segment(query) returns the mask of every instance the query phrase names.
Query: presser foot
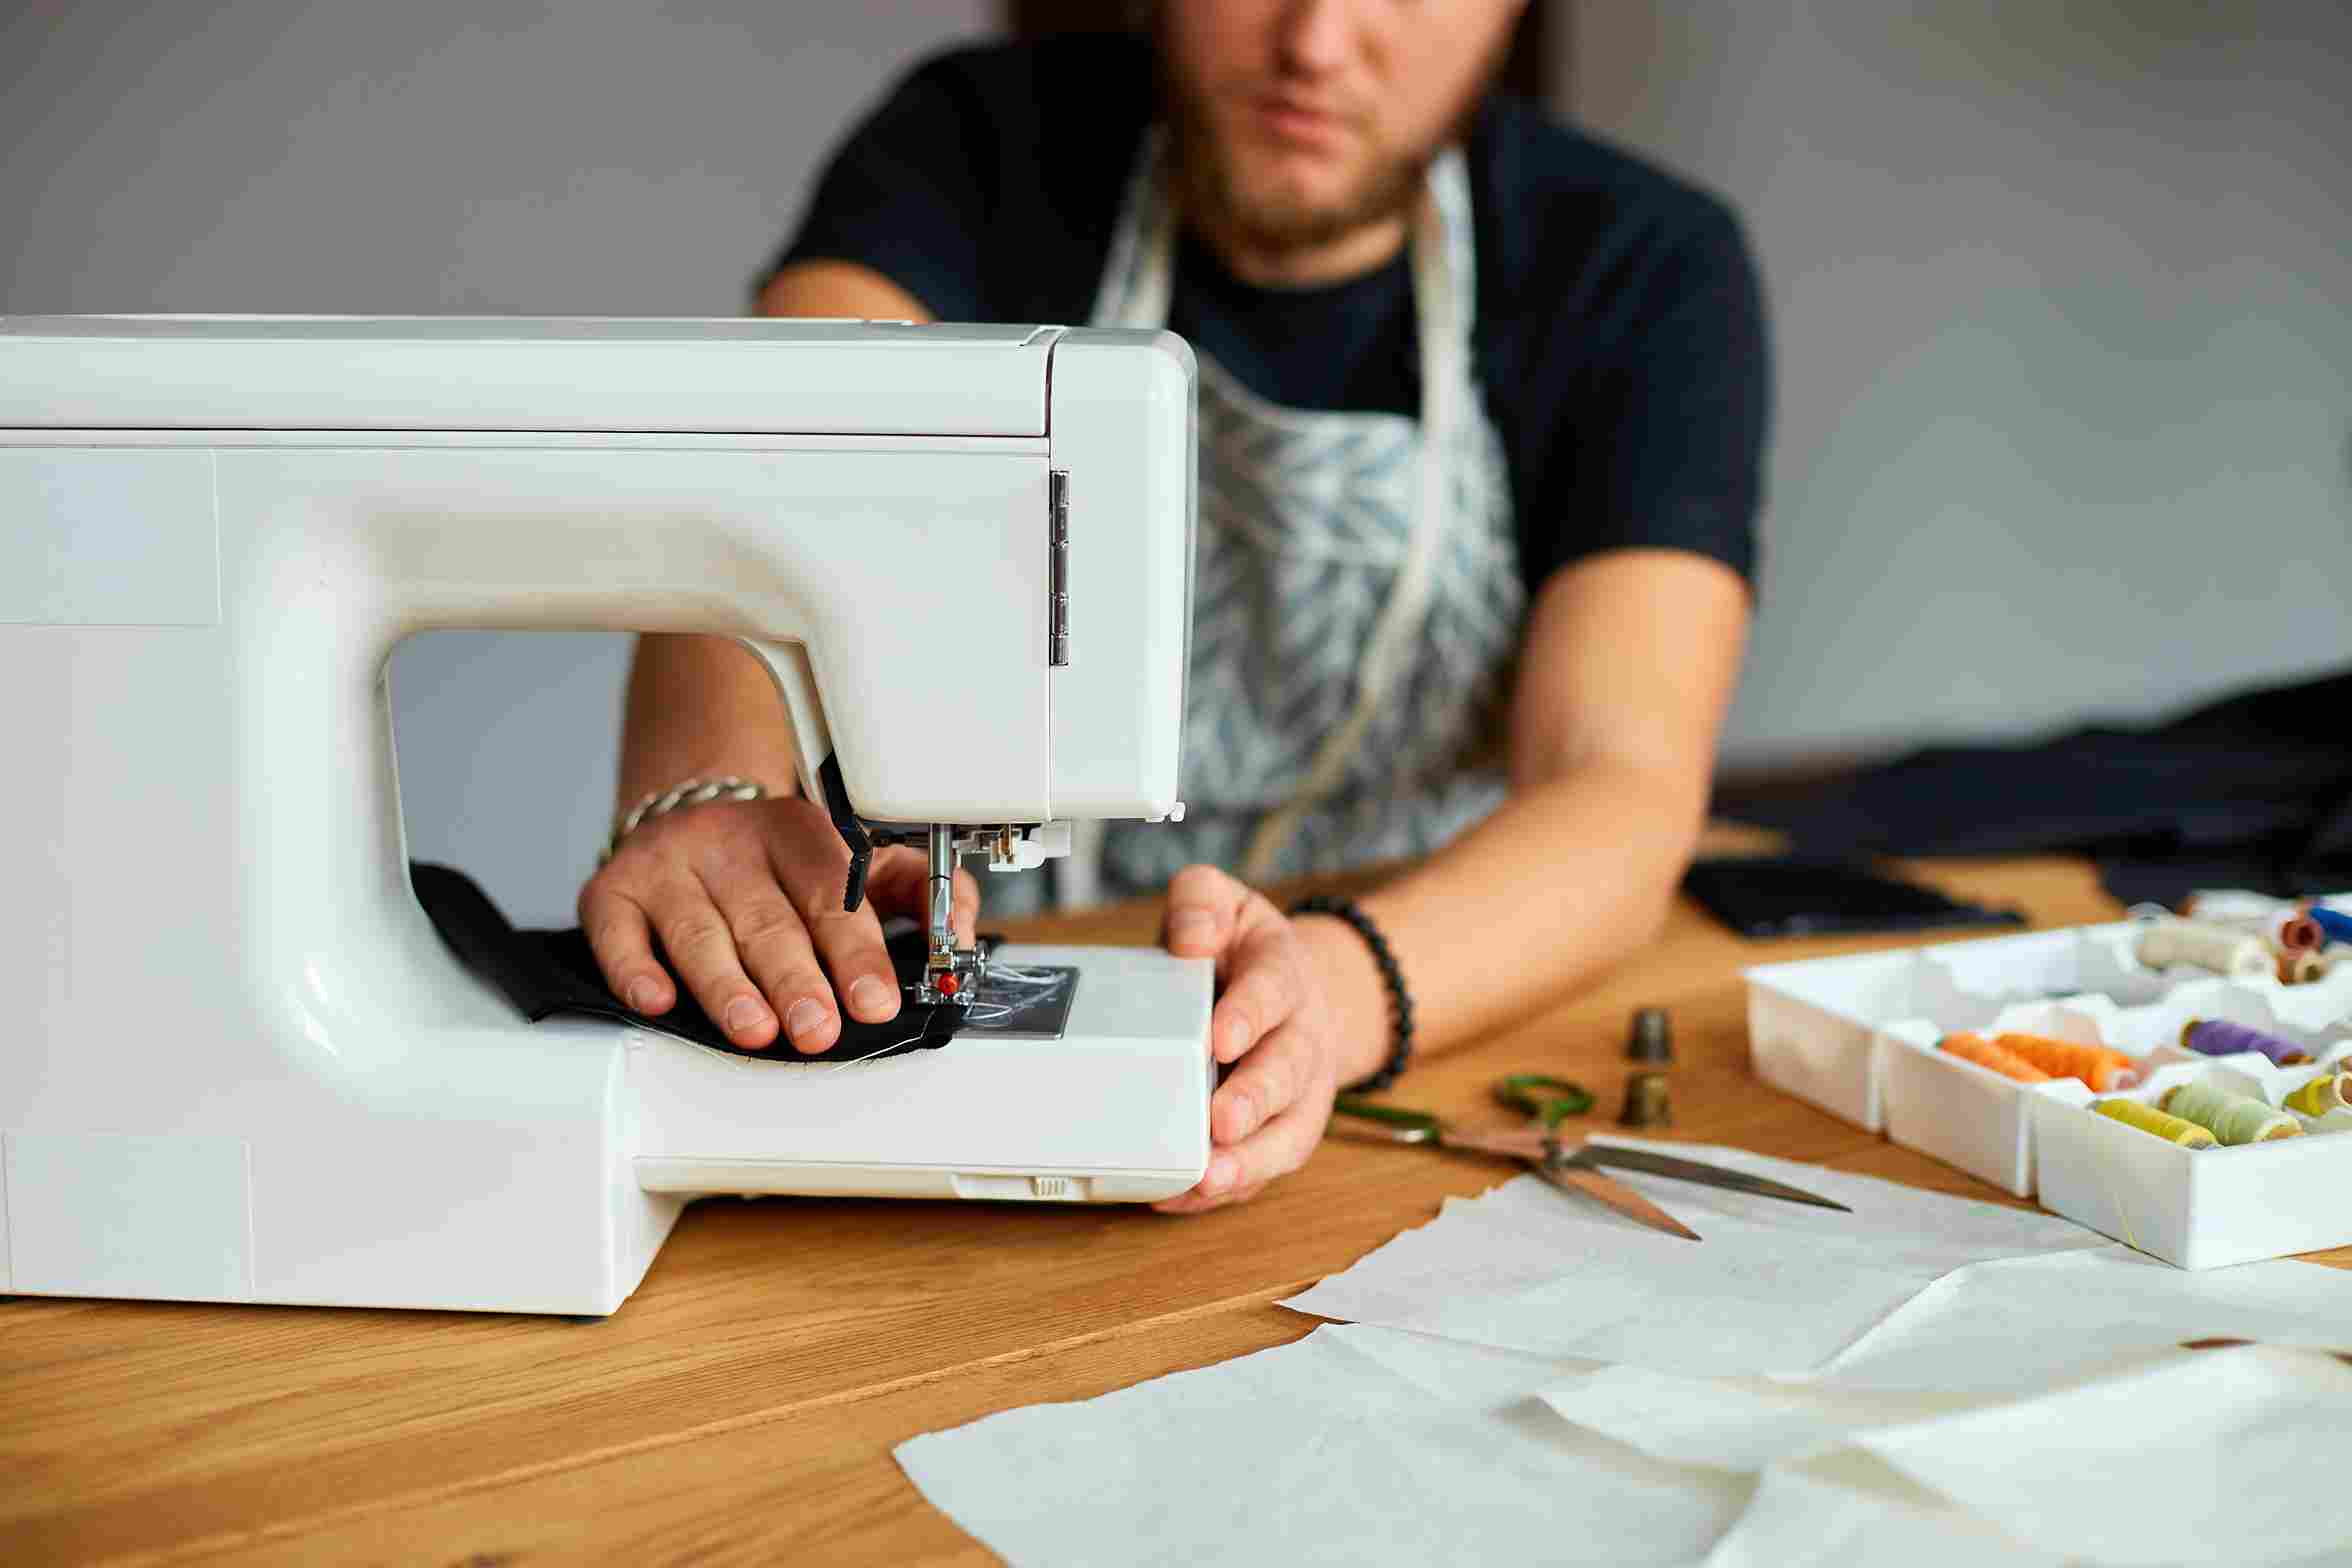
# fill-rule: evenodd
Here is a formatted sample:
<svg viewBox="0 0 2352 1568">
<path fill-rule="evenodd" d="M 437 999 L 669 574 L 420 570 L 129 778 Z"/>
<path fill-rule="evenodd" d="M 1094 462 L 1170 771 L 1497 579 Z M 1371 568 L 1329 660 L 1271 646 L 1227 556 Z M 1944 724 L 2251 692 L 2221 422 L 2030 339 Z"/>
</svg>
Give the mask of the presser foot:
<svg viewBox="0 0 2352 1568">
<path fill-rule="evenodd" d="M 979 949 L 934 946 L 929 954 L 923 979 L 912 988 L 916 1000 L 927 1005 L 951 1004 L 969 1008 L 979 996 L 986 981 L 988 970 L 988 953 Z"/>
</svg>

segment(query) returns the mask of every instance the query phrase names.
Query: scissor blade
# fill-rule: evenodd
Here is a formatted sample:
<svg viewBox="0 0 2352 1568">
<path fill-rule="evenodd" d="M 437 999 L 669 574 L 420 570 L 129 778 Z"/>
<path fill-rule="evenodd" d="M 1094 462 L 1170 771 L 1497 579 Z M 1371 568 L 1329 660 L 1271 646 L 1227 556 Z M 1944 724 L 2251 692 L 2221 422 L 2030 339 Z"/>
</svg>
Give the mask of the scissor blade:
<svg viewBox="0 0 2352 1568">
<path fill-rule="evenodd" d="M 1605 1144 L 1586 1143 L 1571 1158 L 1574 1162 L 1592 1166 L 1606 1166 L 1710 1185 L 1718 1188 L 1851 1213 L 1849 1206 L 1805 1190 L 1764 1178 L 1675 1156 Z"/>
<path fill-rule="evenodd" d="M 1598 1171 L 1560 1160 L 1538 1160 L 1531 1164 L 1537 1175 L 1559 1188 L 1589 1196 L 1622 1215 L 1648 1227 L 1694 1241 L 1703 1239 L 1630 1187 Z"/>
</svg>

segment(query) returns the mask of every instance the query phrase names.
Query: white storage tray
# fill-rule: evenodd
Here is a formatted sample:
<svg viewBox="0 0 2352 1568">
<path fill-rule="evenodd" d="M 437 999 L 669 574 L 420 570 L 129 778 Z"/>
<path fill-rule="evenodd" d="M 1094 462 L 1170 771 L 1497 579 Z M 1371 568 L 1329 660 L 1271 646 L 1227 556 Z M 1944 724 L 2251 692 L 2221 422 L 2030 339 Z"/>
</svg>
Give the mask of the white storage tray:
<svg viewBox="0 0 2352 1568">
<path fill-rule="evenodd" d="M 2093 1095 L 2070 1079 L 2027 1101 L 2038 1168 L 2040 1203 L 2051 1211 L 2186 1269 L 2201 1269 L 2352 1244 L 2352 1207 L 2344 1199 L 2352 1174 L 2352 1131 L 2344 1130 L 2345 1112 L 2323 1119 L 2330 1129 L 2305 1119 L 2306 1136 L 2250 1145 L 2191 1150 L 2088 1110 Z M 2259 1093 L 2273 1104 L 2304 1081 L 2335 1066 L 2278 1069 L 2259 1056 L 2180 1061 L 2160 1068 L 2130 1097 L 2150 1102 L 2178 1083 L 2201 1078 L 2240 1093 Z"/>
<path fill-rule="evenodd" d="M 2187 1076 L 2228 1070 L 2274 1103 L 2318 1068 L 2278 1069 L 2262 1057 L 2204 1058 L 2179 1048 L 2180 1029 L 2192 1018 L 2227 1019 L 2300 1043 L 2321 1059 L 2352 1056 L 2352 964 L 2317 983 L 2289 987 L 2271 979 L 2225 979 L 2192 968 L 2152 971 L 2133 957 L 2139 923 L 2114 923 L 1747 969 L 1752 1061 L 1760 1078 L 1839 1116 L 2021 1196 L 2186 1268 L 2352 1243 L 2352 1208 L 2319 1198 L 2307 1185 L 2317 1179 L 2340 1194 L 2352 1176 L 2352 1139 L 2330 1133 L 2246 1149 L 2187 1151 L 2083 1109 L 2094 1096 L 2076 1080 L 2023 1085 L 1936 1049 L 1936 1041 L 1954 1030 L 2018 1031 L 2112 1046 L 2147 1062 L 2150 1075 L 2132 1094 L 2151 1097 Z M 2299 1190 L 2269 1205 L 2261 1172 L 2275 1166 Z M 2202 1153 L 2217 1157 L 2209 1168 L 2184 1164 Z M 2112 1170 L 2093 1158 L 2121 1148 Z M 2044 1130 L 2063 1144 L 2053 1155 Z"/>
</svg>

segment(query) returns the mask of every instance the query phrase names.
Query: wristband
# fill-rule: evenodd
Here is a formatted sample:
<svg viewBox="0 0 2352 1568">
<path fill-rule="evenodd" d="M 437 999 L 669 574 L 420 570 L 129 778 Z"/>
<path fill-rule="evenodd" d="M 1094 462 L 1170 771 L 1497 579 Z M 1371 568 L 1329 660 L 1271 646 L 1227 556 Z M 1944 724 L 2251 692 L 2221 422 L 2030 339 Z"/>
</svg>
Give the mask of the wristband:
<svg viewBox="0 0 2352 1568">
<path fill-rule="evenodd" d="M 611 860 L 622 840 L 644 822 L 686 807 L 716 800 L 747 801 L 765 798 L 765 788 L 758 783 L 730 775 L 707 780 L 698 777 L 690 779 L 667 791 L 654 792 L 641 799 L 621 818 L 608 838 L 598 860 L 599 867 Z"/>
<path fill-rule="evenodd" d="M 1357 1083 L 1343 1087 L 1343 1093 L 1377 1092 L 1390 1086 L 1404 1070 L 1410 1058 L 1414 1028 L 1413 1007 L 1399 964 L 1379 928 L 1352 899 L 1317 895 L 1300 901 L 1288 911 L 1293 917 L 1315 914 L 1334 916 L 1349 925 L 1366 943 L 1389 993 L 1393 1022 L 1393 1047 L 1381 1068 Z"/>
</svg>

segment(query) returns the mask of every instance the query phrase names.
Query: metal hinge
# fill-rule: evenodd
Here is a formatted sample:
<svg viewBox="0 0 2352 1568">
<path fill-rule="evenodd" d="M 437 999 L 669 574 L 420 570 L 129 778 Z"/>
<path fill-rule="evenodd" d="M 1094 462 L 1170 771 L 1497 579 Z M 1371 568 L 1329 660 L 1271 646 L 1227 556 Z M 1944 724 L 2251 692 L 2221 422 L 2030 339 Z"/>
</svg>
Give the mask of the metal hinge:
<svg viewBox="0 0 2352 1568">
<path fill-rule="evenodd" d="M 1068 576 L 1068 470 L 1049 470 L 1049 630 L 1048 663 L 1052 668 L 1069 665 Z"/>
</svg>

